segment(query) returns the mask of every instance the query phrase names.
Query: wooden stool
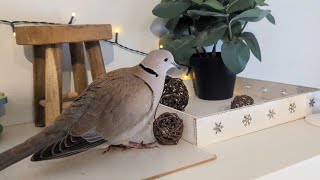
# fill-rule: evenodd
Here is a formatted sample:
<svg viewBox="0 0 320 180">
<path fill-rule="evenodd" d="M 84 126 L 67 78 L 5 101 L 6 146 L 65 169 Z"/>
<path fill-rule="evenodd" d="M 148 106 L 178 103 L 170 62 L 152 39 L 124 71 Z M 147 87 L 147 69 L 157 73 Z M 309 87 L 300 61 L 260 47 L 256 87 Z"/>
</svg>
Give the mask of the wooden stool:
<svg viewBox="0 0 320 180">
<path fill-rule="evenodd" d="M 105 25 L 63 25 L 29 26 L 20 26 L 16 27 L 16 43 L 19 45 L 32 45 L 34 53 L 33 66 L 34 100 L 34 121 L 36 126 L 40 127 L 54 122 L 57 116 L 59 116 L 64 106 L 69 106 L 63 104 L 62 89 L 62 43 L 69 43 L 74 81 L 75 89 L 76 92 L 67 94 L 64 99 L 71 99 L 76 97 L 84 91 L 88 84 L 86 69 L 85 65 L 84 44 L 87 53 L 93 81 L 102 74 L 106 72 L 100 46 L 99 40 L 107 40 L 112 39 L 112 26 L 107 24 Z"/>
</svg>

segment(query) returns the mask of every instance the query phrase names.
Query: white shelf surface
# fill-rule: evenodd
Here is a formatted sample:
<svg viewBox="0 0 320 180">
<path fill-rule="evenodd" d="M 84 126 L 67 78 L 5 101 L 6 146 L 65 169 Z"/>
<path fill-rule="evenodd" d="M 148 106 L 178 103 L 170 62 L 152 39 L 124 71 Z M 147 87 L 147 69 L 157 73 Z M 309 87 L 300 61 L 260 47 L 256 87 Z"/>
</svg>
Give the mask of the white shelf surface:
<svg viewBox="0 0 320 180">
<path fill-rule="evenodd" d="M 320 134 L 320 128 L 308 125 L 304 120 L 298 120 L 293 122 L 261 131 L 222 142 L 205 147 L 201 150 L 181 140 L 180 146 L 160 147 L 159 149 L 147 150 L 135 150 L 124 152 L 112 152 L 111 154 L 101 155 L 101 151 L 94 150 L 73 158 L 35 163 L 30 162 L 26 159 L 0 172 L 0 176 L 2 180 L 23 179 L 86 179 L 94 180 L 95 179 L 139 179 L 148 177 L 153 173 L 159 170 L 172 165 L 179 166 L 210 157 L 213 154 L 217 154 L 218 158 L 217 160 L 160 178 L 164 180 L 188 180 L 199 179 L 204 180 L 208 179 L 231 180 L 247 180 L 265 176 L 272 173 L 314 157 L 320 155 L 320 144 L 316 141 Z M 34 128 L 32 123 L 5 128 L 5 132 L 0 138 L 0 152 L 24 140 L 31 135 L 37 133 L 40 129 Z"/>
<path fill-rule="evenodd" d="M 94 149 L 88 151 L 71 157 L 54 160 L 38 162 L 30 162 L 29 157 L 20 162 L 0 172 L 0 180 L 25 179 L 39 180 L 48 179 L 53 179 L 66 180 L 75 179 L 79 180 L 96 179 L 114 179 L 118 180 L 139 179 L 149 178 L 160 174 L 175 170 L 179 168 L 194 164 L 203 161 L 214 158 L 215 156 L 192 145 L 186 142 L 182 141 L 176 146 L 159 146 L 159 148 L 140 150 L 130 150 L 124 151 L 115 149 L 103 154 L 106 149 L 103 145 Z M 5 128 L 4 133 L 0 139 L 0 152 L 1 152 L 25 140 L 29 137 L 39 132 L 42 128 L 35 128 L 33 124 L 24 124 Z"/>
<path fill-rule="evenodd" d="M 208 152 L 213 152 L 217 154 L 218 158 L 215 162 L 210 163 L 174 174 L 161 179 L 170 180 L 175 180 L 180 179 L 189 180 L 197 178 L 203 180 L 211 179 L 228 180 L 248 180 L 258 178 L 279 170 L 296 164 L 305 160 L 316 156 L 320 154 L 320 143 L 317 142 L 317 139 L 320 135 L 320 128 L 308 125 L 303 119 L 275 127 L 222 142 L 205 147 L 204 150 Z"/>
<path fill-rule="evenodd" d="M 315 157 L 297 164 L 270 174 L 260 178 L 257 180 L 287 180 L 285 179 L 292 180 L 319 180 L 320 178 L 320 173 L 318 169 L 320 166 L 320 156 L 316 156 L 318 157 Z"/>
</svg>

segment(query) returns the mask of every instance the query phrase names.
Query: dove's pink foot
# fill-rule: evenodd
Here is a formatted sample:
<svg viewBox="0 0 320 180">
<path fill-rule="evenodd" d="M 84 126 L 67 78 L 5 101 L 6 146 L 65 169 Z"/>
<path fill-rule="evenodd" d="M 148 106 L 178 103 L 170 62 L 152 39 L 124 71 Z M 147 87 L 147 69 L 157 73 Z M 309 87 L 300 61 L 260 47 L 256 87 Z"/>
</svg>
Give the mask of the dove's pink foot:
<svg viewBox="0 0 320 180">
<path fill-rule="evenodd" d="M 140 149 L 149 149 L 158 148 L 158 146 L 154 145 L 156 142 L 157 141 L 150 143 L 143 143 L 143 141 L 139 143 L 135 142 L 129 141 L 129 145 L 131 148 Z"/>
<path fill-rule="evenodd" d="M 157 141 L 150 143 L 143 143 L 143 141 L 139 143 L 135 142 L 129 141 L 128 145 L 121 144 L 117 145 L 111 145 L 103 152 L 105 153 L 109 151 L 114 148 L 122 149 L 122 151 L 125 151 L 129 149 L 149 149 L 158 148 L 158 146 L 154 145 L 156 142 Z"/>
</svg>

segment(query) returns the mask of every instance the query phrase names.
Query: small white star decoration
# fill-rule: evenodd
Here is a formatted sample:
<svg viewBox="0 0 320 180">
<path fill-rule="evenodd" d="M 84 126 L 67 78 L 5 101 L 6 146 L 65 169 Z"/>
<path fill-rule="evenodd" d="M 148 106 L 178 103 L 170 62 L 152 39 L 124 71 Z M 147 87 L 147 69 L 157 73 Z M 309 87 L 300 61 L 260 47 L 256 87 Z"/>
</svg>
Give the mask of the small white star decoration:
<svg viewBox="0 0 320 180">
<path fill-rule="evenodd" d="M 315 99 L 313 98 L 311 99 L 310 100 L 309 105 L 311 108 L 314 107 L 315 103 Z"/>
<path fill-rule="evenodd" d="M 271 110 L 270 108 L 268 115 L 266 115 L 270 118 L 268 119 L 274 119 L 274 117 L 276 114 L 274 109 Z"/>
<path fill-rule="evenodd" d="M 291 103 L 289 107 L 290 114 L 291 113 L 295 113 L 296 111 L 296 104 L 295 103 Z"/>
<path fill-rule="evenodd" d="M 243 121 L 242 121 L 245 127 L 246 126 L 250 126 L 252 121 L 252 118 L 250 114 L 249 115 L 245 115 Z"/>
<path fill-rule="evenodd" d="M 221 133 L 222 133 L 222 130 L 224 127 L 221 122 L 219 123 L 215 123 L 215 126 L 213 130 L 214 130 L 216 134 Z"/>
</svg>

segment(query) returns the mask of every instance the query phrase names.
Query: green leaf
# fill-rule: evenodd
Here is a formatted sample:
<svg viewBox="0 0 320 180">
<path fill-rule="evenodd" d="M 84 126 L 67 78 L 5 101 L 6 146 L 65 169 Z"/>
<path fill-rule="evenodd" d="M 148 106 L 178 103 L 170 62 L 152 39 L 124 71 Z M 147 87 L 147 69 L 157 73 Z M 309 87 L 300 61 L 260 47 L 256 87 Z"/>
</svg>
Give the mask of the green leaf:
<svg viewBox="0 0 320 180">
<path fill-rule="evenodd" d="M 230 3 L 227 9 L 227 13 L 230 13 L 228 14 L 235 12 L 249 8 L 249 7 L 253 6 L 253 0 L 232 0 L 234 1 L 230 1 Z"/>
<path fill-rule="evenodd" d="M 261 62 L 262 58 L 261 57 L 261 52 L 259 44 L 254 34 L 249 32 L 243 32 L 241 36 L 249 47 L 251 51 L 257 59 Z"/>
<path fill-rule="evenodd" d="M 215 0 L 206 0 L 203 4 L 207 5 L 217 10 L 224 10 L 225 8 L 224 7 L 219 1 Z"/>
<path fill-rule="evenodd" d="M 266 1 L 264 0 L 255 0 L 256 4 L 259 6 L 268 6 L 268 4 L 264 2 Z"/>
<path fill-rule="evenodd" d="M 264 0 L 255 0 L 255 1 L 258 5 L 264 3 L 266 1 Z"/>
<path fill-rule="evenodd" d="M 229 15 L 230 14 L 226 14 L 215 12 L 210 11 L 198 10 L 188 10 L 187 13 L 191 16 L 205 16 L 220 17 L 228 17 Z"/>
<path fill-rule="evenodd" d="M 165 35 L 160 38 L 159 45 L 167 46 L 169 44 L 173 41 L 174 41 L 174 35 L 172 34 L 167 34 Z"/>
<path fill-rule="evenodd" d="M 183 16 L 185 17 L 180 18 L 179 22 L 173 32 L 173 33 L 176 38 L 186 35 L 184 34 L 189 28 L 189 27 L 193 25 L 192 18 L 187 16 Z"/>
<path fill-rule="evenodd" d="M 222 46 L 221 53 L 223 61 L 227 68 L 233 72 L 233 73 L 238 74 L 242 72 L 245 68 L 250 58 L 250 50 L 248 46 L 242 41 L 238 39 L 234 39 L 233 41 L 228 42 L 224 42 Z"/>
<path fill-rule="evenodd" d="M 233 35 L 238 36 L 242 33 L 242 26 L 243 26 L 241 22 L 237 22 L 235 23 L 231 26 L 232 32 Z"/>
<path fill-rule="evenodd" d="M 161 0 L 161 3 L 173 2 L 175 0 Z"/>
<path fill-rule="evenodd" d="M 196 37 L 195 44 L 196 47 L 201 47 L 210 46 L 217 43 L 218 41 L 218 40 L 222 39 L 228 27 L 226 24 L 222 24 L 217 27 L 213 27 L 207 30 L 200 33 L 199 36 Z"/>
<path fill-rule="evenodd" d="M 266 17 L 270 23 L 274 24 L 275 26 L 276 24 L 276 22 L 274 17 L 270 12 Z"/>
<path fill-rule="evenodd" d="M 3 127 L 0 123 L 0 134 L 1 134 L 3 130 Z"/>
<path fill-rule="evenodd" d="M 269 6 L 269 4 L 265 3 L 263 3 L 259 6 Z"/>
<path fill-rule="evenodd" d="M 174 17 L 176 18 L 169 19 L 166 25 L 166 28 L 171 32 L 173 32 L 175 29 L 180 19 L 180 17 Z"/>
<path fill-rule="evenodd" d="M 181 1 L 170 1 L 161 3 L 156 6 L 152 11 L 154 15 L 163 18 L 172 18 L 176 17 L 180 15 L 184 12 L 191 6 L 191 2 L 184 1 L 180 0 Z"/>
<path fill-rule="evenodd" d="M 195 36 L 185 36 L 179 39 L 173 39 L 173 35 L 168 35 L 161 38 L 160 43 L 162 46 L 163 44 L 163 49 L 165 49 L 171 52 L 173 55 L 175 59 L 175 61 L 179 63 L 180 64 L 189 65 L 189 61 L 191 56 L 195 53 L 195 49 L 193 47 Z"/>
<path fill-rule="evenodd" d="M 253 22 L 257 22 L 261 20 L 267 16 L 272 11 L 268 10 L 263 10 L 258 8 L 254 8 L 246 11 L 233 18 L 230 22 L 231 24 L 236 21 L 238 20 L 245 21 Z"/>
<path fill-rule="evenodd" d="M 191 1 L 199 4 L 203 3 L 204 0 L 193 0 Z"/>
</svg>

